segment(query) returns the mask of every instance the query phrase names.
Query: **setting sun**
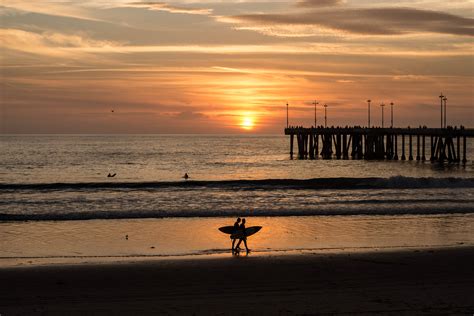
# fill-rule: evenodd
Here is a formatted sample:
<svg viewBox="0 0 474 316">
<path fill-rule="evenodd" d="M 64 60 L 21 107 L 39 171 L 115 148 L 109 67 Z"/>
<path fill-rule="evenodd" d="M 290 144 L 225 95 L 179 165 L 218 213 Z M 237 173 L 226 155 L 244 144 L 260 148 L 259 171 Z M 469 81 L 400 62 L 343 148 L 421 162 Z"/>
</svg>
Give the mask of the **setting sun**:
<svg viewBox="0 0 474 316">
<path fill-rule="evenodd" d="M 254 126 L 254 119 L 250 117 L 243 117 L 241 124 L 241 127 L 246 130 L 251 130 Z"/>
</svg>

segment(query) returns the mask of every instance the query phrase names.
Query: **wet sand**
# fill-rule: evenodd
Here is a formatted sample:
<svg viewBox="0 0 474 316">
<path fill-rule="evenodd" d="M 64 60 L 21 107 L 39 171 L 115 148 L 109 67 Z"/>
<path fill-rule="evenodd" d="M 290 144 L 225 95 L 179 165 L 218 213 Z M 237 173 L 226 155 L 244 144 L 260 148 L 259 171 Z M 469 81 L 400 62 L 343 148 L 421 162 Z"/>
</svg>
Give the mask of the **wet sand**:
<svg viewBox="0 0 474 316">
<path fill-rule="evenodd" d="M 288 256 L 258 256 L 184 260 L 163 260 L 140 262 L 4 268 L 0 268 L 0 315 L 32 314 L 63 315 L 106 314 L 110 315 L 177 314 L 262 314 L 281 315 L 304 314 L 344 314 L 348 313 L 377 314 L 473 314 L 474 307 L 474 247 L 458 247 L 447 249 L 436 249 L 408 250 L 361 253 L 325 254 L 311 254 Z"/>
</svg>

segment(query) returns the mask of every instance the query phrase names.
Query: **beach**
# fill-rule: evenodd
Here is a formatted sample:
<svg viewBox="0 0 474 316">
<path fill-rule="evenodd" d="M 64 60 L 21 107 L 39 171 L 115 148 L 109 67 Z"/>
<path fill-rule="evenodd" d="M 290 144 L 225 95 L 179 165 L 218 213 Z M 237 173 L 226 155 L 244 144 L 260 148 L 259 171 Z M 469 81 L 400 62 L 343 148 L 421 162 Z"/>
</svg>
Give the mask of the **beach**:
<svg viewBox="0 0 474 316">
<path fill-rule="evenodd" d="M 106 314 L 110 315 L 153 314 L 223 314 L 237 315 L 354 314 L 471 314 L 474 310 L 474 247 L 460 247 L 439 249 L 405 249 L 359 253 L 348 253 L 260 256 L 190 259 L 157 260 L 119 263 L 54 265 L 6 268 L 0 269 L 1 295 L 0 311 L 1 315 L 30 315 L 34 314 L 63 315 Z"/>
<path fill-rule="evenodd" d="M 288 160 L 287 139 L 280 136 L 261 138 L 246 136 L 67 136 L 3 136 L 8 151 L 0 159 L 0 315 L 131 315 L 156 314 L 215 315 L 388 314 L 471 314 L 474 310 L 474 274 L 471 270 L 474 265 L 474 165 L 442 165 L 412 161 L 316 160 L 312 161 Z M 247 227 L 263 226 L 259 232 L 248 239 L 251 254 L 235 257 L 230 253 L 231 240 L 218 228 L 234 224 L 237 217 L 245 217 Z M 186 171 L 191 177 L 187 182 L 180 178 Z M 116 177 L 108 179 L 107 173 L 117 173 Z"/>
</svg>

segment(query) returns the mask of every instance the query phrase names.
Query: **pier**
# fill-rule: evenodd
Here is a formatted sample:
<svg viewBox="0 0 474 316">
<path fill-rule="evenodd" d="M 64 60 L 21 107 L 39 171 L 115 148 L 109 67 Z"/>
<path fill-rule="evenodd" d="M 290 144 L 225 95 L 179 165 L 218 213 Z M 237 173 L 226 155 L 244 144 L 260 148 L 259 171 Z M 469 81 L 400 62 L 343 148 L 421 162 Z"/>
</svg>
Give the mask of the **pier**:
<svg viewBox="0 0 474 316">
<path fill-rule="evenodd" d="M 290 158 L 294 159 L 294 145 L 296 140 L 297 147 L 296 158 L 301 159 L 351 159 L 382 160 L 409 160 L 457 163 L 467 163 L 467 138 L 474 138 L 474 129 L 467 129 L 463 127 L 449 127 L 443 128 L 429 128 L 425 127 L 415 128 L 375 128 L 353 127 L 289 127 L 285 129 L 285 135 L 290 135 Z"/>
</svg>

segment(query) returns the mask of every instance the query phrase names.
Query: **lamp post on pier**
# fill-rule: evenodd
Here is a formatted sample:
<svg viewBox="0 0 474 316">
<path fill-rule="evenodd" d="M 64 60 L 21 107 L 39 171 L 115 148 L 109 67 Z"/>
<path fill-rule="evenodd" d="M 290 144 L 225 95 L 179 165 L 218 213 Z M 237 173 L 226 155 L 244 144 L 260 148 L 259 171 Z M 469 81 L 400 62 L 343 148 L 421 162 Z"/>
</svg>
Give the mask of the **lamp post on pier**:
<svg viewBox="0 0 474 316">
<path fill-rule="evenodd" d="M 393 107 L 394 103 L 392 102 L 390 103 L 391 107 L 391 128 L 393 128 Z"/>
<path fill-rule="evenodd" d="M 368 128 L 370 128 L 370 112 L 371 100 L 369 100 L 371 99 L 367 100 L 368 106 Z"/>
<path fill-rule="evenodd" d="M 327 126 L 327 109 L 328 105 L 326 104 L 324 104 L 325 112 L 325 129 Z"/>
<path fill-rule="evenodd" d="M 440 98 L 441 106 L 441 128 L 443 128 L 443 99 L 445 96 L 441 93 L 439 97 Z"/>
<path fill-rule="evenodd" d="M 447 128 L 447 114 L 446 110 L 447 108 L 446 103 L 447 105 L 447 97 L 445 97 L 443 98 L 444 104 L 444 127 Z"/>
<path fill-rule="evenodd" d="M 385 104 L 383 103 L 381 104 L 380 105 L 382 109 L 382 128 L 384 128 L 384 110 Z"/>
<path fill-rule="evenodd" d="M 317 125 L 317 105 L 320 103 L 315 100 L 313 103 L 314 105 L 314 126 L 316 129 Z"/>
<path fill-rule="evenodd" d="M 287 128 L 289 128 L 289 105 L 287 101 L 286 105 L 287 115 Z"/>
</svg>

